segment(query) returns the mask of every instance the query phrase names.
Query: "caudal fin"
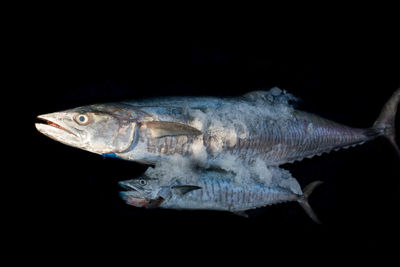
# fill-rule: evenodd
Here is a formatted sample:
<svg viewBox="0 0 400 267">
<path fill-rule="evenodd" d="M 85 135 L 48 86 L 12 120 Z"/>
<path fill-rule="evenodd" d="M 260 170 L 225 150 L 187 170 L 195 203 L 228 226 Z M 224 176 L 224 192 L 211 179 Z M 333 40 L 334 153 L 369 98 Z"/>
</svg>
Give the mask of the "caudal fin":
<svg viewBox="0 0 400 267">
<path fill-rule="evenodd" d="M 395 140 L 396 139 L 395 130 L 395 119 L 398 105 L 400 101 L 400 88 L 398 88 L 393 94 L 389 100 L 384 105 L 380 114 L 378 118 L 375 122 L 372 128 L 379 133 L 387 138 L 394 147 L 400 158 L 400 150 Z"/>
<path fill-rule="evenodd" d="M 303 194 L 298 200 L 298 201 L 301 206 L 314 222 L 321 224 L 321 223 L 314 211 L 312 209 L 308 202 L 308 198 L 309 196 L 313 191 L 316 187 L 323 183 L 322 181 L 315 181 L 307 185 L 303 190 Z"/>
</svg>

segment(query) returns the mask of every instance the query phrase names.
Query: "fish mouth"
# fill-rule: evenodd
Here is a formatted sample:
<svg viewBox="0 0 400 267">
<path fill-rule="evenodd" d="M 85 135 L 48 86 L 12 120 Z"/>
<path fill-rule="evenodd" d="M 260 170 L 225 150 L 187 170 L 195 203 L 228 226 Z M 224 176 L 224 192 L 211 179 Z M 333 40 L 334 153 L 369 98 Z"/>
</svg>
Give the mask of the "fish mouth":
<svg viewBox="0 0 400 267">
<path fill-rule="evenodd" d="M 121 181 L 117 183 L 124 189 L 129 190 L 137 191 L 139 190 L 128 182 L 130 181 Z"/>
<path fill-rule="evenodd" d="M 149 201 L 146 197 L 144 197 L 142 193 L 136 188 L 128 183 L 124 181 L 122 181 L 118 184 L 123 188 L 127 190 L 128 191 L 121 191 L 120 190 L 119 195 L 126 203 L 126 204 L 137 207 L 145 207 L 148 205 Z"/>
<path fill-rule="evenodd" d="M 130 199 L 142 200 L 146 200 L 146 199 L 140 191 L 135 187 L 128 182 L 130 181 L 121 181 L 117 183 L 123 188 L 127 191 L 121 191 L 120 194 L 121 198 L 122 198 L 126 201 L 128 201 Z"/>
<path fill-rule="evenodd" d="M 35 123 L 35 126 L 38 131 L 44 135 L 54 140 L 70 146 L 81 148 L 84 144 L 83 140 L 81 135 L 68 125 L 64 121 L 67 115 L 63 113 L 51 113 L 37 116 L 37 118 L 40 122 Z"/>
<path fill-rule="evenodd" d="M 128 201 L 137 200 L 144 201 L 147 199 L 143 196 L 138 194 L 137 195 L 138 191 L 134 191 L 132 190 L 130 191 L 123 191 L 119 192 L 120 197 L 124 200 L 128 202 Z"/>
<path fill-rule="evenodd" d="M 142 192 L 137 188 L 129 183 L 131 181 L 130 180 L 126 181 L 121 181 L 117 183 L 123 188 L 127 191 L 121 191 L 120 190 L 119 195 L 125 202 L 128 205 L 140 208 L 147 207 L 147 204 L 148 206 L 150 200 L 144 196 Z"/>
<path fill-rule="evenodd" d="M 44 129 L 49 126 L 54 128 L 59 129 L 77 137 L 78 137 L 77 135 L 70 130 L 53 121 L 45 115 L 40 115 L 36 117 L 38 118 L 37 119 L 43 122 L 34 123 L 39 132 L 45 133 Z"/>
</svg>

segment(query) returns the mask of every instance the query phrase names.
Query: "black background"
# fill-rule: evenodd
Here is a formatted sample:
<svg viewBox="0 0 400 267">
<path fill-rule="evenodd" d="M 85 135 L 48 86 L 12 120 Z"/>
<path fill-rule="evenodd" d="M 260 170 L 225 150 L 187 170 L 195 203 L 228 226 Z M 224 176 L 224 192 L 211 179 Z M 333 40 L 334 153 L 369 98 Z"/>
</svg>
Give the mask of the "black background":
<svg viewBox="0 0 400 267">
<path fill-rule="evenodd" d="M 237 96 L 253 90 L 266 89 L 277 86 L 288 91 L 301 99 L 298 108 L 350 126 L 367 127 L 372 125 L 384 103 L 400 84 L 398 48 L 394 32 L 351 30 L 345 33 L 321 34 L 285 33 L 276 37 L 269 34 L 208 33 L 191 29 L 179 35 L 133 32 L 125 35 L 92 37 L 87 35 L 35 33 L 24 38 L 31 44 L 23 48 L 21 68 L 24 74 L 13 81 L 18 99 L 22 99 L 24 120 L 22 133 L 24 146 L 15 158 L 21 164 L 15 169 L 16 177 L 11 200 L 20 238 L 17 246 L 41 252 L 34 257 L 49 254 L 66 256 L 80 254 L 96 257 L 109 255 L 114 249 L 122 259 L 140 256 L 166 257 L 171 262 L 178 261 L 183 254 L 197 261 L 214 254 L 229 258 L 278 258 L 286 262 L 293 251 L 304 252 L 306 262 L 314 255 L 323 253 L 332 259 L 347 253 L 375 254 L 379 251 L 396 251 L 399 234 L 399 221 L 397 217 L 400 201 L 399 159 L 387 141 L 383 137 L 361 146 L 282 166 L 292 172 L 302 186 L 320 179 L 325 183 L 312 194 L 309 202 L 324 224 L 318 225 L 312 222 L 297 203 L 286 203 L 251 211 L 249 220 L 223 212 L 158 210 L 145 210 L 127 206 L 119 199 L 117 182 L 144 172 L 147 166 L 103 157 L 60 144 L 38 133 L 34 127 L 37 115 L 89 104 L 147 97 L 178 95 Z M 287 255 L 282 258 L 277 252 Z"/>
</svg>

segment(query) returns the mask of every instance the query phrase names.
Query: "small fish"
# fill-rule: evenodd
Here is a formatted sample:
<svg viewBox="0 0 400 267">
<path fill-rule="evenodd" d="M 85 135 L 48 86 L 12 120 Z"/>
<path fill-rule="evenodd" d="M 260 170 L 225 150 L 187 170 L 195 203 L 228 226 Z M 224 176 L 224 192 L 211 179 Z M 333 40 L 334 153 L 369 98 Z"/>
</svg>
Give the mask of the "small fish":
<svg viewBox="0 0 400 267">
<path fill-rule="evenodd" d="M 128 190 L 120 193 L 121 197 L 125 200 L 127 204 L 137 207 L 155 208 L 157 207 L 169 209 L 214 210 L 229 211 L 239 215 L 247 217 L 246 210 L 253 209 L 287 201 L 297 201 L 304 209 L 314 222 L 321 223 L 311 208 L 308 202 L 308 197 L 316 187 L 323 182 L 317 181 L 313 182 L 304 188 L 303 192 L 296 194 L 291 191 L 281 187 L 269 187 L 259 182 L 252 178 L 245 179 L 246 183 L 237 183 L 233 173 L 227 172 L 208 170 L 203 170 L 198 173 L 188 173 L 189 179 L 172 179 L 170 184 L 165 185 L 165 179 L 154 178 L 144 175 L 141 178 L 118 182 L 122 187 Z M 199 177 L 193 180 L 193 176 Z"/>
<path fill-rule="evenodd" d="M 35 124 L 38 131 L 59 142 L 105 156 L 151 164 L 166 160 L 176 155 L 183 156 L 206 166 L 218 166 L 223 156 L 232 156 L 241 162 L 251 162 L 257 159 L 263 161 L 268 166 L 278 166 L 351 146 L 362 144 L 379 136 L 387 137 L 400 155 L 400 151 L 395 142 L 395 116 L 400 97 L 400 88 L 396 91 L 384 106 L 380 115 L 371 128 L 363 129 L 348 127 L 306 112 L 296 110 L 288 104 L 291 96 L 277 88 L 267 91 L 252 92 L 240 97 L 232 98 L 200 97 L 176 97 L 127 102 L 90 105 L 73 109 L 37 116 L 44 122 Z"/>
</svg>

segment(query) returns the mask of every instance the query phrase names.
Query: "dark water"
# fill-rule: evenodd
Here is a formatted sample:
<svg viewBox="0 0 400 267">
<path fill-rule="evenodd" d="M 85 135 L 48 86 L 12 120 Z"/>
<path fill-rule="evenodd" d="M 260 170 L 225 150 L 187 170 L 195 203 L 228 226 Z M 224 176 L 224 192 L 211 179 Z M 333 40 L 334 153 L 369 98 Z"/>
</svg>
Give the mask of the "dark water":
<svg viewBox="0 0 400 267">
<path fill-rule="evenodd" d="M 174 256 L 169 261 L 177 260 L 180 253 L 200 259 L 210 255 L 224 255 L 231 259 L 236 257 L 275 258 L 278 252 L 288 255 L 294 250 L 304 255 L 324 253 L 334 258 L 345 253 L 397 250 L 392 242 L 398 243 L 400 221 L 398 217 L 400 200 L 400 162 L 388 142 L 382 138 L 361 146 L 282 166 L 292 172 L 302 186 L 318 179 L 325 183 L 310 196 L 310 203 L 324 224 L 318 225 L 313 223 L 297 203 L 282 204 L 251 211 L 249 220 L 223 212 L 156 210 L 145 210 L 127 206 L 118 196 L 118 181 L 141 174 L 147 166 L 129 162 L 109 159 L 60 144 L 38 133 L 34 127 L 35 117 L 40 114 L 52 112 L 87 104 L 157 96 L 188 95 L 236 96 L 257 89 L 267 89 L 278 86 L 301 98 L 299 108 L 351 126 L 370 127 L 377 117 L 383 104 L 400 84 L 399 65 L 397 59 L 383 46 L 365 46 L 364 42 L 331 45 L 315 44 L 305 48 L 287 43 L 280 47 L 269 46 L 269 41 L 215 38 L 189 38 L 185 43 L 135 41 L 127 53 L 105 54 L 88 46 L 78 46 L 71 50 L 67 43 L 48 51 L 43 48 L 27 56 L 27 68 L 33 72 L 17 83 L 27 103 L 21 113 L 28 118 L 22 134 L 29 143 L 29 155 L 21 157 L 15 171 L 18 175 L 16 191 L 21 192 L 11 200 L 22 238 L 21 246 L 66 256 L 71 251 L 96 255 L 116 250 L 121 251 L 120 257 L 133 258 L 139 255 L 158 255 L 162 251 Z"/>
</svg>

